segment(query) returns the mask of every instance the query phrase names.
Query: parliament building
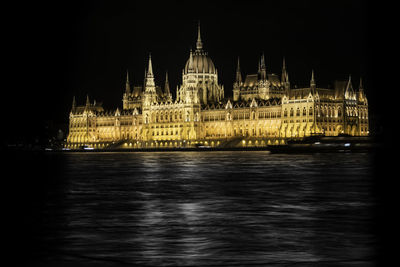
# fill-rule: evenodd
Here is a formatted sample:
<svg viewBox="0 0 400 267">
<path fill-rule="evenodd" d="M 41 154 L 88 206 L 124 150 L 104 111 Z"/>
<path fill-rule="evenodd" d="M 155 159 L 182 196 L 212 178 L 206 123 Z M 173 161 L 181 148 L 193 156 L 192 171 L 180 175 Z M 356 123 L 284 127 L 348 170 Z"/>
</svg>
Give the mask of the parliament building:
<svg viewBox="0 0 400 267">
<path fill-rule="evenodd" d="M 351 77 L 346 81 L 336 81 L 332 89 L 317 87 L 313 70 L 309 86 L 304 88 L 292 88 L 290 82 L 284 59 L 280 76 L 267 72 L 264 55 L 259 60 L 257 74 L 247 74 L 243 80 L 238 58 L 232 98 L 225 97 L 223 85 L 218 82 L 218 71 L 207 52 L 203 48 L 199 26 L 195 51 L 190 51 L 189 57 L 182 71 L 182 84 L 177 86 L 175 99 L 173 98 L 166 73 L 164 88 L 155 84 L 150 54 L 143 86 L 131 85 L 127 72 L 125 92 L 122 97 L 122 108 L 111 111 L 105 111 L 100 103 L 93 102 L 87 97 L 85 105 L 78 106 L 74 97 L 69 119 L 69 131 L 65 147 L 74 149 L 84 146 L 95 148 L 160 148 L 205 146 L 216 147 L 247 147 L 283 144 L 292 139 L 297 140 L 313 135 L 330 136 L 348 135 L 353 136 L 369 136 L 368 103 L 360 78 L 358 91 L 353 88 Z"/>
</svg>

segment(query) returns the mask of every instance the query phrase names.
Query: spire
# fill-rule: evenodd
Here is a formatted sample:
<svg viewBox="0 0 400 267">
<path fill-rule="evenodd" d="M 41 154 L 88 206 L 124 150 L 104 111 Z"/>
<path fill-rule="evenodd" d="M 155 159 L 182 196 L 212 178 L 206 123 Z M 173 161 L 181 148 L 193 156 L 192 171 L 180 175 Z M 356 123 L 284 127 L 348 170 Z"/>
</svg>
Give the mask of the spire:
<svg viewBox="0 0 400 267">
<path fill-rule="evenodd" d="M 359 90 L 359 91 L 363 91 L 362 77 L 360 77 Z"/>
<path fill-rule="evenodd" d="M 165 90 L 165 94 L 167 97 L 170 93 L 169 83 L 168 78 L 168 73 L 166 70 L 166 76 L 164 90 Z"/>
<path fill-rule="evenodd" d="M 74 111 L 76 107 L 76 101 L 75 96 L 73 96 L 72 107 L 72 111 Z"/>
<path fill-rule="evenodd" d="M 90 106 L 89 96 L 87 95 L 86 101 L 86 105 L 87 107 Z"/>
<path fill-rule="evenodd" d="M 354 96 L 354 92 L 352 86 L 351 79 L 351 75 L 349 75 L 349 77 L 345 92 L 345 98 L 350 99 L 352 99 Z"/>
<path fill-rule="evenodd" d="M 314 71 L 312 69 L 311 79 L 310 84 L 313 85 L 314 84 L 315 85 Z"/>
<path fill-rule="evenodd" d="M 312 92 L 315 92 L 316 86 L 314 75 L 314 70 L 312 70 L 310 85 L 310 88 Z"/>
<path fill-rule="evenodd" d="M 238 56 L 237 66 L 236 75 L 236 77 L 235 82 L 239 84 L 242 82 L 242 78 L 240 68 L 240 60 Z"/>
<path fill-rule="evenodd" d="M 261 78 L 262 80 L 266 80 L 267 78 L 266 71 L 265 60 L 264 53 L 263 51 L 260 61 L 260 72 Z"/>
<path fill-rule="evenodd" d="M 264 53 L 263 51 L 261 58 L 261 69 L 265 69 L 266 68 L 265 65 L 265 58 Z"/>
<path fill-rule="evenodd" d="M 282 84 L 286 82 L 287 80 L 286 81 L 287 74 L 286 70 L 285 57 L 283 57 L 282 72 L 281 78 L 281 82 Z"/>
<path fill-rule="evenodd" d="M 200 21 L 198 21 L 198 35 L 196 45 L 196 49 L 198 50 L 202 50 L 203 46 L 201 39 L 200 26 Z"/>
<path fill-rule="evenodd" d="M 193 53 L 191 49 L 190 51 L 190 55 L 188 68 L 188 72 L 192 72 L 194 71 L 193 66 Z"/>
<path fill-rule="evenodd" d="M 148 69 L 147 72 L 145 70 L 145 91 L 148 91 L 155 92 L 155 85 L 153 72 L 152 65 L 151 56 L 151 52 L 149 55 Z"/>
<path fill-rule="evenodd" d="M 148 68 L 147 77 L 153 77 L 152 61 L 151 60 L 151 53 L 149 53 L 149 57 Z"/>
<path fill-rule="evenodd" d="M 130 89 L 129 74 L 128 70 L 127 69 L 126 80 L 126 89 L 125 93 L 128 94 L 130 94 L 131 90 Z"/>
</svg>

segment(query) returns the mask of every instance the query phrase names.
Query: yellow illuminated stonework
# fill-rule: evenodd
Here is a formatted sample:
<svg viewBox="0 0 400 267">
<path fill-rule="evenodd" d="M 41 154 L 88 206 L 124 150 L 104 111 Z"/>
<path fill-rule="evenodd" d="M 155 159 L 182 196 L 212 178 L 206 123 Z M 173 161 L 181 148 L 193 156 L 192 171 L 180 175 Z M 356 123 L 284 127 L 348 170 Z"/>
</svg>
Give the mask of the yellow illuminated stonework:
<svg viewBox="0 0 400 267">
<path fill-rule="evenodd" d="M 280 79 L 276 74 L 267 73 L 263 54 L 260 59 L 257 73 L 247 75 L 243 81 L 238 60 L 235 81 L 233 87 L 233 98 L 225 98 L 224 93 L 224 86 L 218 83 L 218 72 L 207 52 L 204 51 L 199 28 L 195 51 L 190 51 L 189 57 L 182 72 L 182 84 L 176 88 L 176 98 L 173 100 L 166 73 L 164 89 L 156 85 L 154 79 L 151 56 L 150 55 L 143 86 L 131 86 L 127 73 L 125 92 L 122 99 L 123 110 L 105 111 L 100 103 L 90 102 L 88 96 L 85 105 L 77 106 L 74 98 L 69 118 L 69 132 L 66 146 L 70 148 L 78 148 L 84 145 L 98 149 L 114 147 L 131 148 L 160 148 L 206 146 L 215 147 L 251 147 L 283 144 L 289 139 L 299 139 L 313 135 L 336 136 L 340 135 L 361 136 L 369 136 L 368 103 L 361 81 L 357 91 L 353 89 L 351 77 L 346 81 L 336 81 L 333 89 L 317 88 L 312 71 L 309 87 L 303 88 L 291 88 L 284 60 Z"/>
</svg>

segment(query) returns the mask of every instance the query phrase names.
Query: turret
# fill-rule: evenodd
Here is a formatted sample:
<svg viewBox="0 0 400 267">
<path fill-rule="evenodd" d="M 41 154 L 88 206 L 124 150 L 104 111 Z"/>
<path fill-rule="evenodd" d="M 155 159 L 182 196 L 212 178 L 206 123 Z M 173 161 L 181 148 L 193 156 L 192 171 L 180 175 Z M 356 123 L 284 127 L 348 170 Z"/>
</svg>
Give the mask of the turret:
<svg viewBox="0 0 400 267">
<path fill-rule="evenodd" d="M 351 81 L 351 75 L 349 75 L 349 79 L 346 87 L 345 94 L 345 99 L 350 99 L 355 100 L 355 96 Z"/>
<path fill-rule="evenodd" d="M 151 54 L 149 54 L 148 70 L 147 70 L 145 82 L 145 91 L 148 92 L 155 92 L 155 85 L 153 71 L 152 67 Z"/>
<path fill-rule="evenodd" d="M 191 49 L 190 52 L 189 62 L 188 69 L 188 73 L 190 73 L 194 72 L 193 59 L 193 53 Z"/>
<path fill-rule="evenodd" d="M 86 107 L 89 107 L 90 105 L 89 97 L 87 94 L 86 103 Z"/>
<path fill-rule="evenodd" d="M 144 96 L 143 100 L 145 105 L 149 105 L 157 101 L 156 87 L 155 85 L 153 71 L 152 67 L 151 54 L 149 54 L 149 59 L 147 72 L 145 72 L 146 77 L 145 80 L 145 89 Z"/>
<path fill-rule="evenodd" d="M 237 67 L 235 81 L 236 84 L 241 85 L 242 81 L 242 78 L 240 68 L 240 61 L 238 56 Z"/>
<path fill-rule="evenodd" d="M 261 80 L 265 80 L 267 79 L 266 68 L 265 61 L 264 52 L 261 57 L 260 64 L 260 76 Z"/>
<path fill-rule="evenodd" d="M 312 70 L 311 78 L 310 83 L 310 90 L 312 94 L 315 94 L 316 92 L 316 85 L 314 75 L 314 71 Z"/>
<path fill-rule="evenodd" d="M 242 84 L 242 78 L 240 68 L 240 64 L 239 57 L 238 57 L 236 73 L 235 81 L 233 87 L 233 99 L 234 101 L 238 101 L 240 96 L 240 87 Z"/>
<path fill-rule="evenodd" d="M 166 72 L 165 84 L 164 89 L 164 95 L 166 99 L 167 100 L 171 101 L 172 100 L 172 96 L 170 92 L 170 90 L 168 78 L 168 72 Z"/>
<path fill-rule="evenodd" d="M 281 84 L 284 88 L 286 93 L 287 91 L 287 94 L 289 89 L 290 91 L 290 85 L 288 73 L 286 69 L 285 58 L 283 58 L 282 71 L 281 80 Z"/>
<path fill-rule="evenodd" d="M 129 79 L 129 74 L 127 69 L 126 80 L 125 92 L 128 96 L 131 92 L 131 91 Z"/>
<path fill-rule="evenodd" d="M 364 92 L 362 81 L 362 79 L 360 76 L 360 80 L 358 92 L 358 100 L 362 102 L 367 102 L 367 100 L 366 96 Z"/>
<path fill-rule="evenodd" d="M 76 101 L 75 96 L 73 96 L 72 107 L 71 111 L 74 112 L 76 108 Z"/>
<path fill-rule="evenodd" d="M 198 23 L 198 36 L 196 44 L 196 49 L 197 51 L 201 51 L 203 47 L 202 40 L 201 42 L 200 26 L 200 20 Z"/>
</svg>

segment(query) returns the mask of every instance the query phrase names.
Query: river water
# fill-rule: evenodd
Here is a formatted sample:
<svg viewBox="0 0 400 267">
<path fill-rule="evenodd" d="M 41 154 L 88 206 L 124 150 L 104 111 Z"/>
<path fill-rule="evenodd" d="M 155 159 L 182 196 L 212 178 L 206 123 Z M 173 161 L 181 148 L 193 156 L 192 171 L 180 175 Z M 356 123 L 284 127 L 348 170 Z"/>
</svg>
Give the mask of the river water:
<svg viewBox="0 0 400 267">
<path fill-rule="evenodd" d="M 41 184 L 43 196 L 39 205 L 34 206 L 34 214 L 29 218 L 31 226 L 28 259 L 42 266 L 58 264 L 106 266 L 110 265 L 183 266 L 375 266 L 376 246 L 377 239 L 373 230 L 375 204 L 372 154 L 354 153 L 287 155 L 272 154 L 262 151 L 243 151 L 227 152 L 215 151 L 211 152 L 144 152 L 122 153 L 70 153 L 49 155 L 49 166 L 48 181 Z M 54 168 L 59 171 L 53 175 Z"/>
</svg>

